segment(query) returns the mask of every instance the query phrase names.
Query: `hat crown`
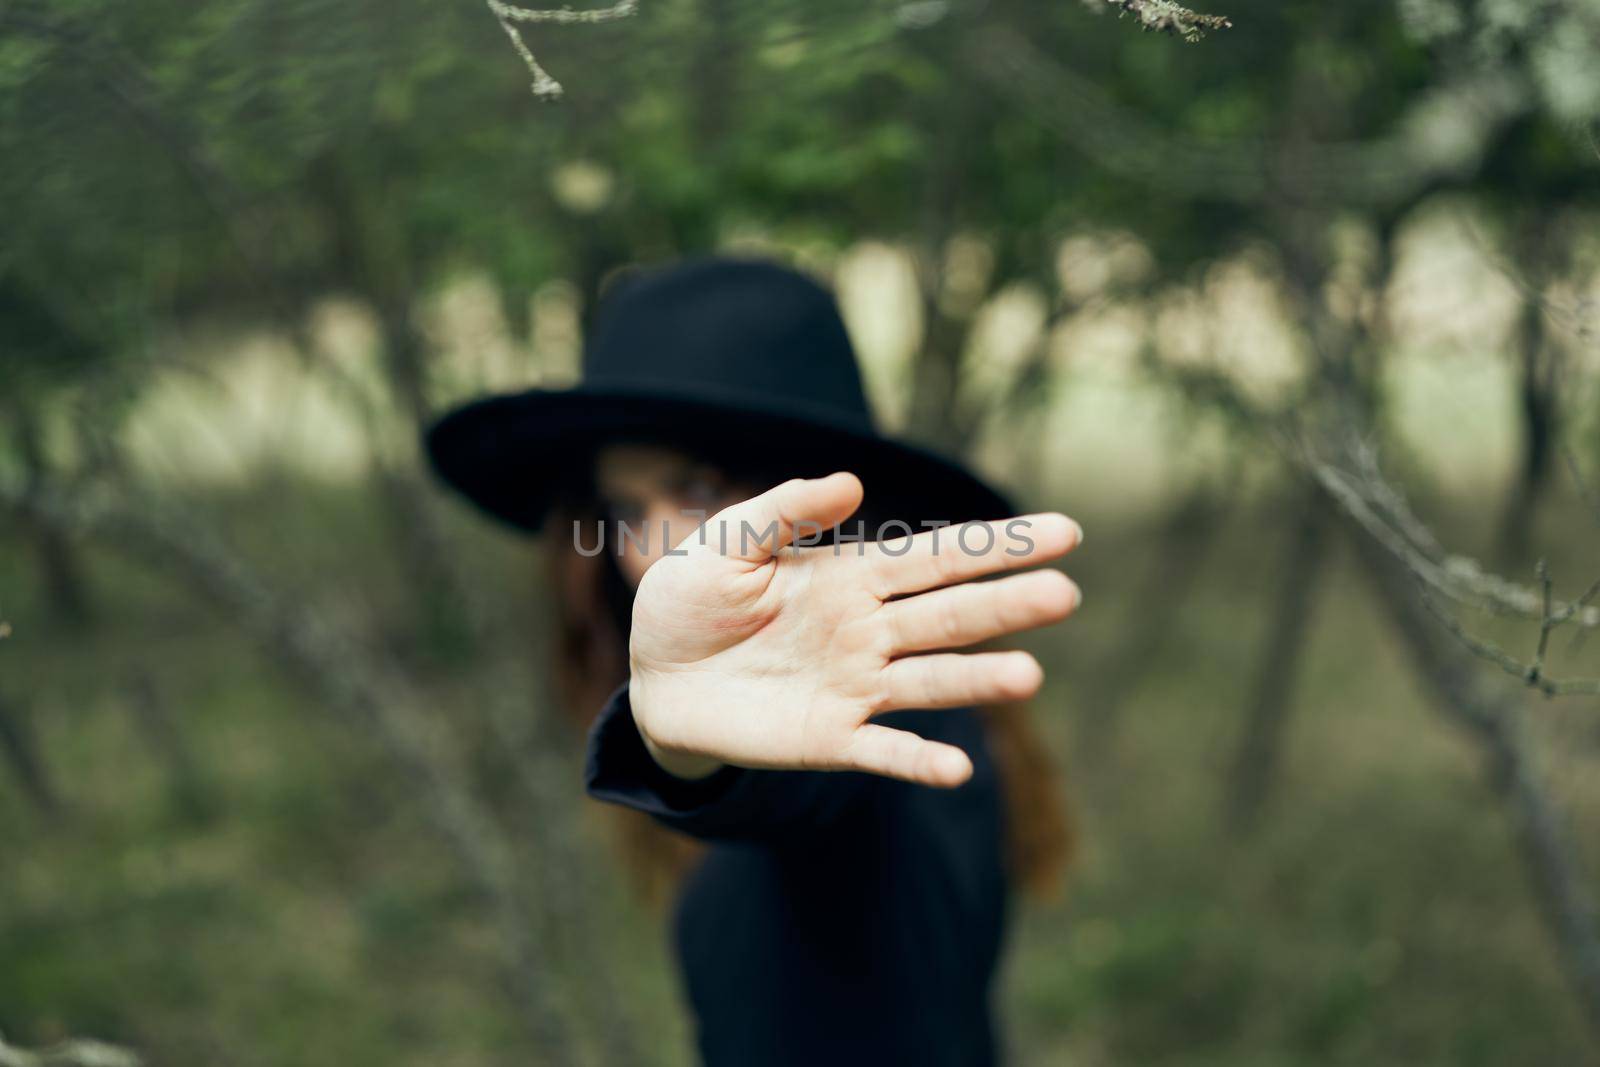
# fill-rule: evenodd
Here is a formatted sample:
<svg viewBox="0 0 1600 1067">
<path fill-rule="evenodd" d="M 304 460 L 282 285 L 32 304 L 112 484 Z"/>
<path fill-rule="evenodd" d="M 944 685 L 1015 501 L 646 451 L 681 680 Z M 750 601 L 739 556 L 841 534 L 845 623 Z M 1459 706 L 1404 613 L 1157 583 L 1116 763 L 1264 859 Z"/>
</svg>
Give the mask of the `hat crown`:
<svg viewBox="0 0 1600 1067">
<path fill-rule="evenodd" d="M 601 302 L 583 354 L 585 387 L 701 395 L 760 404 L 778 401 L 871 431 L 872 419 L 853 348 L 832 295 L 812 279 L 787 267 L 758 260 L 718 258 L 693 261 L 626 277 Z"/>
</svg>

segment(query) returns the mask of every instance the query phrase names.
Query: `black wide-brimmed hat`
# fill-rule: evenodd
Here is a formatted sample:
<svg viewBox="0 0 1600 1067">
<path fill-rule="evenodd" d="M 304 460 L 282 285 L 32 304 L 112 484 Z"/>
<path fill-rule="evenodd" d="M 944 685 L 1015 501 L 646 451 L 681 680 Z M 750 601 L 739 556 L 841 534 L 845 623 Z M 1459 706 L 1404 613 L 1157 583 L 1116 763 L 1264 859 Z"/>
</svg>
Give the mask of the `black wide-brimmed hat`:
<svg viewBox="0 0 1600 1067">
<path fill-rule="evenodd" d="M 1003 518 L 1015 513 L 1004 497 L 962 466 L 929 450 L 882 436 L 875 429 L 852 347 L 832 295 L 811 279 L 786 267 L 755 260 L 713 258 L 637 273 L 617 283 L 602 303 L 585 347 L 582 384 L 563 390 L 538 389 L 478 399 L 443 416 L 426 433 L 426 450 L 442 478 L 490 514 L 525 530 L 536 531 L 562 493 L 585 484 L 595 449 L 607 443 L 635 440 L 665 442 L 738 470 L 763 471 L 782 477 L 811 477 L 846 469 L 862 477 L 870 513 L 911 523 Z"/>
</svg>

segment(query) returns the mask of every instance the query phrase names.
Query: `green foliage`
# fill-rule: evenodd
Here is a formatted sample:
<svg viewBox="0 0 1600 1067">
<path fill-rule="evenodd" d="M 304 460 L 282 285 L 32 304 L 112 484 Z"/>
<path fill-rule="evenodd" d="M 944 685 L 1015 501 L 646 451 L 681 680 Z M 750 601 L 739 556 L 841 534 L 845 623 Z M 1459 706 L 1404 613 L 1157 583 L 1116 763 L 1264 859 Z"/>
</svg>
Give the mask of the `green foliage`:
<svg viewBox="0 0 1600 1067">
<path fill-rule="evenodd" d="M 560 103 L 540 104 L 493 13 L 474 0 L 0 1 L 0 407 L 110 438 L 141 387 L 171 370 L 169 338 L 216 323 L 300 339 L 312 303 L 349 295 L 374 312 L 390 398 L 426 409 L 441 376 L 415 325 L 429 298 L 462 270 L 487 272 L 516 331 L 527 330 L 529 294 L 548 280 L 572 282 L 587 309 L 615 268 L 757 239 L 826 254 L 875 238 L 914 248 L 933 307 L 945 248 L 973 236 L 994 256 L 984 293 L 1029 281 L 1056 304 L 1059 239 L 1076 231 L 1127 231 L 1147 250 L 1154 269 L 1122 284 L 1156 291 L 1244 248 L 1325 268 L 1332 223 L 1390 232 L 1428 196 L 1453 190 L 1487 204 L 1514 227 L 1596 199 L 1593 123 L 1600 109 L 1596 0 L 1228 0 L 1229 29 L 1193 47 L 1119 19 L 1188 34 L 1221 25 L 1165 3 L 648 0 L 614 23 L 524 26 L 536 55 L 566 87 Z M 22 532 L 2 526 L 0 621 L 31 620 L 0 646 L 0 682 L 39 695 L 45 748 L 78 812 L 60 828 L 0 804 L 0 834 L 22 858 L 14 890 L 0 895 L 0 1032 L 43 1042 L 71 1029 L 140 1043 L 170 1062 L 397 1062 L 501 1062 L 517 1039 L 510 1007 L 494 996 L 492 932 L 463 875 L 431 849 L 413 798 L 369 738 L 319 719 L 220 621 L 97 555 L 111 621 L 83 641 L 39 632 Z M 1465 755 L 1398 713 L 1413 697 L 1345 587 L 1312 669 L 1317 710 L 1291 811 L 1265 846 L 1243 858 L 1212 815 L 1217 735 L 1231 731 L 1262 583 L 1255 546 L 1271 517 L 1243 516 L 1230 559 L 1203 588 L 1204 612 L 1179 626 L 1182 653 L 1141 679 L 1131 742 L 1085 787 L 1095 850 L 1071 910 L 1025 913 L 1010 997 L 1026 1062 L 1365 1063 L 1401 1050 L 1422 1061 L 1576 1062 L 1586 1048 L 1489 800 L 1475 790 Z M 440 618 L 417 610 L 418 567 L 392 547 L 427 509 L 365 499 L 334 521 L 286 475 L 232 513 L 248 559 L 296 567 L 387 655 L 439 665 Z M 219 810 L 195 819 L 128 731 L 122 677 L 153 664 L 193 737 Z M 684 1036 L 654 918 L 617 904 L 614 952 L 664 1063 L 680 1062 Z M 1164 547 L 1110 532 L 1097 588 L 1115 589 Z M 521 590 L 522 575 L 472 533 L 482 585 Z M 1051 654 L 1079 670 L 1134 629 L 1090 630 L 1090 653 Z M 977 300 L 948 314 L 945 354 L 958 360 Z M 440 708 L 474 699 L 462 678 L 447 676 Z M 1064 759 L 1076 750 L 1064 725 L 1053 738 Z M 39 470 L 75 469 L 64 448 Z"/>
<path fill-rule="evenodd" d="M 912 18 L 892 4 L 658 0 L 619 22 L 536 26 L 543 54 L 567 73 L 564 102 L 538 108 L 492 14 L 471 4 L 239 0 L 129 5 L 84 0 L 74 5 L 8 7 L 0 79 L 10 85 L 0 137 L 12 166 L 0 180 L 7 202 L 27 206 L 1 222 L 8 259 L 40 290 L 98 320 L 109 347 L 123 347 L 153 321 L 198 306 L 292 316 L 305 298 L 335 289 L 407 304 L 466 264 L 492 272 L 512 308 L 542 279 L 583 276 L 622 263 L 703 249 L 738 231 L 827 235 L 835 245 L 868 234 L 902 239 L 972 230 L 995 242 L 1006 274 L 1050 275 L 1049 238 L 1085 224 L 1133 228 L 1173 266 L 1273 232 L 1270 205 L 1164 193 L 1172 160 L 1149 158 L 1147 178 L 1107 168 L 1055 122 L 1074 102 L 1028 104 L 975 68 L 971 43 L 995 26 L 1013 26 L 1055 63 L 1091 81 L 1163 137 L 1238 148 L 1243 159 L 1284 135 L 1343 143 L 1391 131 L 1424 92 L 1454 77 L 1449 51 L 1485 57 L 1537 88 L 1553 122 L 1574 122 L 1598 78 L 1569 43 L 1583 37 L 1593 3 L 1549 4 L 1549 20 L 1514 19 L 1489 2 L 1472 9 L 1377 0 L 1335 6 L 1246 0 L 1229 12 L 1235 28 L 1199 48 L 1175 50 L 1170 39 L 1140 35 L 1080 4 L 936 5 Z M 1558 135 L 1527 142 L 1565 175 L 1582 165 L 1584 144 Z M 605 190 L 584 203 L 562 195 L 561 174 L 575 163 L 603 175 Z M 1487 151 L 1489 181 L 1504 171 L 1507 152 Z"/>
</svg>

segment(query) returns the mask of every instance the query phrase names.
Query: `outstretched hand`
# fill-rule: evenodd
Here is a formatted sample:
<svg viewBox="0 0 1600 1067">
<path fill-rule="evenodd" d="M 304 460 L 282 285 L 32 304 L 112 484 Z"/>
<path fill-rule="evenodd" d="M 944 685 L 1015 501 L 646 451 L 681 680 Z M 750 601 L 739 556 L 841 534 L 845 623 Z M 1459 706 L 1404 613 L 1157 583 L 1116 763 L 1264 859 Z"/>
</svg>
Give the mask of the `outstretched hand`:
<svg viewBox="0 0 1600 1067">
<path fill-rule="evenodd" d="M 669 772 L 693 779 L 728 763 L 762 768 L 858 770 L 944 788 L 959 785 L 973 773 L 970 759 L 961 749 L 871 721 L 879 713 L 900 709 L 952 707 L 1024 699 L 1036 692 L 1044 676 L 1035 658 L 1022 651 L 959 653 L 948 651 L 1061 620 L 1076 609 L 1082 594 L 1064 574 L 1047 568 L 980 583 L 972 579 L 1058 559 L 1082 540 L 1077 524 L 1053 512 L 937 530 L 885 541 L 805 546 L 806 537 L 845 521 L 861 504 L 863 487 L 854 474 L 838 473 L 821 479 L 794 479 L 718 513 L 645 573 L 635 596 L 630 649 L 630 698 L 636 723 L 653 757 Z"/>
</svg>

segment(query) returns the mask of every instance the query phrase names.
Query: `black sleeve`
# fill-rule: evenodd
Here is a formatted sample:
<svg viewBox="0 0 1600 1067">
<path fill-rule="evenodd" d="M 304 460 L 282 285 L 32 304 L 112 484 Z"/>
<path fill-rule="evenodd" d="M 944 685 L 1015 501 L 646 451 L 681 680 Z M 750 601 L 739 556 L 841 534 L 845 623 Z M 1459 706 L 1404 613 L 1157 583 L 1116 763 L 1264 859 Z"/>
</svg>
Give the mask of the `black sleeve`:
<svg viewBox="0 0 1600 1067">
<path fill-rule="evenodd" d="M 824 830 L 864 799 L 877 780 L 866 773 L 753 769 L 726 765 L 704 779 L 688 780 L 671 775 L 652 759 L 637 729 L 624 685 L 613 694 L 589 731 L 584 781 L 590 797 L 647 812 L 665 825 L 700 838 L 778 842 L 786 839 L 801 840 Z"/>
</svg>

